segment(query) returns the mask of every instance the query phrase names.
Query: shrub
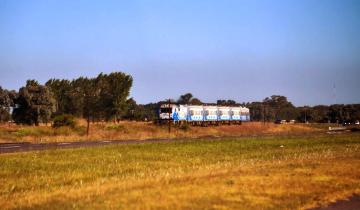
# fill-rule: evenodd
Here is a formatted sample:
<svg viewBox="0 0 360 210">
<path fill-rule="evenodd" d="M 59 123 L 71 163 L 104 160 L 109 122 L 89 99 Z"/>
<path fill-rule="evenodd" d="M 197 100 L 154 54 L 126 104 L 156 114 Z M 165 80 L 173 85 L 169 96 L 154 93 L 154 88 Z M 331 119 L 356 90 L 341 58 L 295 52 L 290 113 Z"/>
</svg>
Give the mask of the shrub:
<svg viewBox="0 0 360 210">
<path fill-rule="evenodd" d="M 74 116 L 68 114 L 64 114 L 62 115 L 56 116 L 53 121 L 53 127 L 56 128 L 64 126 L 68 126 L 74 128 L 76 124 L 74 117 Z"/>
<path fill-rule="evenodd" d="M 182 124 L 179 126 L 179 130 L 180 129 L 184 131 L 188 131 L 190 128 L 189 124 Z"/>
<path fill-rule="evenodd" d="M 15 132 L 13 134 L 20 137 L 27 136 L 38 136 L 41 134 L 38 131 L 40 130 L 33 128 L 21 128 L 19 129 Z"/>
<path fill-rule="evenodd" d="M 20 128 L 14 132 L 12 132 L 12 134 L 18 137 L 33 136 L 39 137 L 44 136 L 48 136 L 52 135 L 52 131 L 46 127 L 22 127 L 24 128 Z"/>
<path fill-rule="evenodd" d="M 85 135 L 87 131 L 87 128 L 84 126 L 76 126 L 71 130 L 75 131 L 78 135 Z"/>
<path fill-rule="evenodd" d="M 128 129 L 123 125 L 114 124 L 106 126 L 106 129 L 109 130 L 113 130 L 127 133 L 128 131 Z"/>
</svg>

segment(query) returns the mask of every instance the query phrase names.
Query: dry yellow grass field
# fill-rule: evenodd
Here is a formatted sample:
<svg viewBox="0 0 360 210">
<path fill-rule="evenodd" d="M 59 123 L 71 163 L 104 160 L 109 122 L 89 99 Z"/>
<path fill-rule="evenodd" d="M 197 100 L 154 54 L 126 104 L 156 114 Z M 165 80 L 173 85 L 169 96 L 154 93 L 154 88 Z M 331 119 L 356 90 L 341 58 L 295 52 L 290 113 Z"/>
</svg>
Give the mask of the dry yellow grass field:
<svg viewBox="0 0 360 210">
<path fill-rule="evenodd" d="M 113 123 L 99 123 L 91 124 L 90 129 L 90 135 L 86 136 L 86 122 L 83 120 L 78 120 L 78 125 L 74 128 L 65 127 L 57 128 L 53 128 L 49 125 L 42 125 L 37 127 L 33 126 L 21 126 L 10 124 L 4 124 L 0 125 L 0 142 L 18 142 L 22 141 L 38 143 L 54 142 L 75 141 L 100 140 L 120 140 L 137 139 L 139 140 L 161 138 L 194 138 L 203 137 L 242 136 L 248 136 L 274 134 L 290 134 L 295 135 L 322 131 L 322 129 L 300 124 L 288 125 L 276 125 L 272 123 L 263 124 L 259 122 L 250 122 L 239 125 L 229 125 L 202 127 L 194 127 L 190 126 L 185 129 L 174 125 L 169 135 L 167 126 L 160 126 L 147 122 L 130 122 L 126 121 L 115 124 Z"/>
<path fill-rule="evenodd" d="M 100 147 L 42 151 L 0 155 L 0 209 L 277 209 L 304 209 L 326 205 L 339 199 L 343 199 L 360 192 L 360 133 L 329 135 L 312 135 L 292 137 L 280 136 L 275 137 L 227 138 L 212 140 L 173 141 L 165 143 L 151 143 L 132 145 L 116 145 Z"/>
</svg>

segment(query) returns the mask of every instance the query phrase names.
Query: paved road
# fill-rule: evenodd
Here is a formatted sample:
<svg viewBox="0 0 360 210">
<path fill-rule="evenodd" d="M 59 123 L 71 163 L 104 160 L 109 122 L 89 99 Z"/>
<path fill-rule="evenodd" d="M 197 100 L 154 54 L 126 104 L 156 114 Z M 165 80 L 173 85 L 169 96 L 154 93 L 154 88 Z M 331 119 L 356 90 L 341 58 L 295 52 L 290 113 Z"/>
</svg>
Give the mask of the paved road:
<svg viewBox="0 0 360 210">
<path fill-rule="evenodd" d="M 255 136 L 242 136 L 236 137 L 232 136 L 226 137 L 218 137 L 209 136 L 205 137 L 190 138 L 168 139 L 157 139 L 135 140 L 112 140 L 90 141 L 64 142 L 48 143 L 32 143 L 28 142 L 8 143 L 0 143 L 0 153 L 10 153 L 30 151 L 35 151 L 51 149 L 77 148 L 82 147 L 90 147 L 107 145 L 124 144 L 139 144 L 144 143 L 167 142 L 181 141 L 202 140 L 214 140 L 226 138 L 245 138 L 257 137 Z"/>
<path fill-rule="evenodd" d="M 314 210 L 359 210 L 360 208 L 360 195 L 355 195 L 351 197 L 350 196 L 349 200 L 342 200 L 338 201 L 335 203 L 333 203 L 326 207 L 322 207 L 311 209 Z"/>
<path fill-rule="evenodd" d="M 27 142 L 11 143 L 0 143 L 0 153 L 9 153 L 29 151 L 34 151 L 50 149 L 76 148 L 79 147 L 89 147 L 105 145 L 118 144 L 133 144 L 153 142 L 168 142 L 173 140 L 165 139 L 150 139 L 148 140 L 114 140 L 92 141 L 70 142 L 66 142 L 46 143 L 42 143 L 36 144 Z"/>
</svg>

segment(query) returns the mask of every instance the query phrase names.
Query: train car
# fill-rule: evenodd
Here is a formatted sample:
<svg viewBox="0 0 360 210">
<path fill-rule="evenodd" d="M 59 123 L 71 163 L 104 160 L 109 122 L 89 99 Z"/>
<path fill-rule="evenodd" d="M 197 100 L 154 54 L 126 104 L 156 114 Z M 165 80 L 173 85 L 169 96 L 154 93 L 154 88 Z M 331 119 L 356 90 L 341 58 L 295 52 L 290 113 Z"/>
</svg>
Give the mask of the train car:
<svg viewBox="0 0 360 210">
<path fill-rule="evenodd" d="M 191 122 L 196 122 L 203 121 L 204 119 L 203 111 L 204 113 L 203 106 L 201 105 L 189 105 L 188 104 L 187 109 L 188 107 L 187 120 Z"/>
<path fill-rule="evenodd" d="M 159 110 L 159 120 L 162 121 L 174 120 L 178 120 L 178 116 L 177 112 L 178 106 L 175 104 L 161 104 Z"/>
<path fill-rule="evenodd" d="M 204 114 L 204 125 L 206 126 L 210 124 L 218 124 L 218 107 L 216 106 L 203 106 Z"/>
<path fill-rule="evenodd" d="M 241 107 L 230 107 L 231 122 L 239 124 L 241 124 Z"/>
<path fill-rule="evenodd" d="M 229 121 L 231 119 L 230 112 L 230 107 L 225 107 L 221 106 L 219 107 L 218 108 L 218 120 L 221 121 Z"/>
<path fill-rule="evenodd" d="M 219 120 L 217 118 L 217 114 L 218 110 L 217 106 L 204 106 L 204 120 L 207 121 L 215 121 Z"/>
<path fill-rule="evenodd" d="M 219 106 L 197 105 L 187 105 L 169 104 L 165 104 L 160 105 L 159 112 L 159 121 L 162 122 L 172 121 L 175 123 L 187 123 L 203 125 L 214 124 L 221 124 L 228 123 L 226 124 L 236 123 L 240 124 L 245 121 L 250 121 L 249 109 L 245 107 L 235 106 Z"/>
<path fill-rule="evenodd" d="M 177 121 L 182 122 L 186 121 L 187 120 L 188 110 L 188 106 L 184 105 L 179 105 L 177 110 L 176 108 L 175 111 L 177 113 L 176 115 L 178 116 Z"/>
</svg>

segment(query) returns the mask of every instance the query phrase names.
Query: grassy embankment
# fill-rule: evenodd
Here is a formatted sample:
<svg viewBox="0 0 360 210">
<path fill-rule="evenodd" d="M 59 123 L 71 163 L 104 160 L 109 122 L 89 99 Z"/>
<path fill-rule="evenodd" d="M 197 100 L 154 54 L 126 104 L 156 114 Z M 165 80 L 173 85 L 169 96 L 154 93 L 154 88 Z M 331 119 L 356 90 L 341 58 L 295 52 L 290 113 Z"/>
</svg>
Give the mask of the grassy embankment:
<svg viewBox="0 0 360 210">
<path fill-rule="evenodd" d="M 177 127 L 173 127 L 170 135 L 167 126 L 158 126 L 151 123 L 137 122 L 121 122 L 118 124 L 111 123 L 91 124 L 89 137 L 86 134 L 86 121 L 79 120 L 78 126 L 74 128 L 65 127 L 57 128 L 53 128 L 50 126 L 21 126 L 5 124 L 0 125 L 0 142 L 18 142 L 23 141 L 40 143 L 45 142 L 79 141 L 92 140 L 115 140 L 138 139 L 163 138 L 183 138 L 187 137 L 192 138 L 210 136 L 218 137 L 225 136 L 247 136 L 273 134 L 301 134 L 321 131 L 323 128 L 316 128 L 311 126 L 298 124 L 292 125 L 276 125 L 272 123 L 263 124 L 258 122 L 243 123 L 243 125 L 230 125 L 203 127 L 194 127 L 190 126 L 181 128 Z"/>
<path fill-rule="evenodd" d="M 93 148 L 84 148 L 21 153 L 0 155 L 0 209 L 17 208 L 40 209 L 70 209 L 74 208 L 91 209 L 149 209 L 154 208 L 181 209 L 303 209 L 326 204 L 337 199 L 345 198 L 355 193 L 360 193 L 360 133 L 297 137 L 283 137 L 229 138 L 221 140 L 203 141 L 199 140 L 183 141 L 175 141 L 167 143 L 150 143 L 134 145 L 117 145 Z"/>
</svg>

